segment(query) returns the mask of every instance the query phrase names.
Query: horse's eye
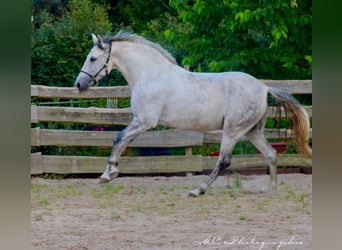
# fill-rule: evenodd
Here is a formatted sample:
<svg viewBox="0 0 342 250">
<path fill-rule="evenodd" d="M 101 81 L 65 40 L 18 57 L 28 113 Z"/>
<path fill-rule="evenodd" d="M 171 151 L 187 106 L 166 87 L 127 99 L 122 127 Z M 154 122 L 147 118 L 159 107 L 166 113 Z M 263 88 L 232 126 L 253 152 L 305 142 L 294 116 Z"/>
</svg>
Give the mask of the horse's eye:
<svg viewBox="0 0 342 250">
<path fill-rule="evenodd" d="M 91 57 L 90 60 L 92 62 L 94 62 L 96 59 L 96 57 Z"/>
</svg>

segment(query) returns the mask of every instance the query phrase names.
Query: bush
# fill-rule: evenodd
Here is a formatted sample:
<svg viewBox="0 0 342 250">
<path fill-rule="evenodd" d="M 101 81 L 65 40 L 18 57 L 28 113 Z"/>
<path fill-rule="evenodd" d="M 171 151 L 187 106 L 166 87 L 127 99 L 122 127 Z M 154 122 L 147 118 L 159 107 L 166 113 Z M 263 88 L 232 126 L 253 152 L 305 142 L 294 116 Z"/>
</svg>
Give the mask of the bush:
<svg viewBox="0 0 342 250">
<path fill-rule="evenodd" d="M 91 33 L 105 34 L 111 31 L 112 25 L 108 20 L 108 16 L 106 12 L 106 7 L 93 3 L 89 0 L 71 0 L 68 6 L 68 10 L 60 17 L 50 14 L 45 10 L 37 14 L 35 18 L 39 23 L 35 25 L 39 28 L 34 28 L 32 36 L 31 47 L 32 69 L 31 78 L 33 84 L 53 86 L 73 86 L 76 77 L 92 45 L 91 37 Z"/>
</svg>

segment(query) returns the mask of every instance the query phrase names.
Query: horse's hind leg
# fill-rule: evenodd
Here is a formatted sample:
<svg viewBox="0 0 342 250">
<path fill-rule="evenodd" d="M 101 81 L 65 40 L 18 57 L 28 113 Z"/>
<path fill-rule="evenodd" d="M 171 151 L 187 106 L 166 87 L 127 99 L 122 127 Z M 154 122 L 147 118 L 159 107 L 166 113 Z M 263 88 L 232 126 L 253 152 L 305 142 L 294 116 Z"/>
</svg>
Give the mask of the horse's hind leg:
<svg viewBox="0 0 342 250">
<path fill-rule="evenodd" d="M 228 166 L 230 166 L 233 148 L 237 141 L 236 137 L 234 139 L 229 136 L 226 135 L 228 134 L 223 133 L 223 137 L 220 148 L 220 154 L 215 166 L 215 167 L 211 173 L 205 181 L 200 184 L 197 188 L 192 190 L 189 192 L 189 196 L 194 197 L 205 194 L 205 193 L 209 187 L 217 178 L 221 172 L 225 170 Z"/>
<path fill-rule="evenodd" d="M 264 136 L 264 121 L 260 121 L 246 136 L 263 155 L 269 165 L 270 175 L 270 187 L 273 191 L 277 189 L 277 167 L 276 156 L 276 152 L 272 147 L 267 141 Z"/>
</svg>

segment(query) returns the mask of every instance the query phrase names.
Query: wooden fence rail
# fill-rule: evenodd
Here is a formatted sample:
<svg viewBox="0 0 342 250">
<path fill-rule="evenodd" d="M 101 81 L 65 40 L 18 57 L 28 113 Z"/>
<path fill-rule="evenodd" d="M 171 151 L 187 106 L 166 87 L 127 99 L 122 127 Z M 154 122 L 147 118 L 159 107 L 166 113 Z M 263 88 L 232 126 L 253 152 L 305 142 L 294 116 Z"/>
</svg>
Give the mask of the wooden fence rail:
<svg viewBox="0 0 342 250">
<path fill-rule="evenodd" d="M 126 125 L 130 123 L 132 116 L 130 108 L 100 108 L 96 107 L 82 108 L 71 107 L 43 106 L 31 105 L 31 124 L 37 124 L 41 122 L 74 123 L 105 125 Z M 156 173 L 199 172 L 213 168 L 217 157 L 211 156 L 191 155 L 191 150 L 187 150 L 187 155 L 181 156 L 152 156 L 144 157 L 138 156 L 121 158 L 120 167 L 121 173 L 137 174 Z M 119 131 L 94 131 L 76 130 L 42 129 L 37 126 L 31 129 L 31 146 L 38 148 L 42 146 L 87 146 L 110 147 L 114 137 Z M 31 154 L 31 174 L 49 173 L 66 174 L 89 173 L 102 173 L 109 157 L 81 156 L 45 155 L 39 152 Z M 133 141 L 130 147 L 146 147 L 167 148 L 200 146 L 213 143 L 221 143 L 221 131 L 200 132 L 169 129 L 157 131 L 148 131 L 142 134 Z M 92 88 L 85 92 L 80 93 L 74 88 L 54 87 L 31 85 L 31 100 L 66 99 L 130 98 L 131 91 L 127 86 L 109 87 L 100 87 Z M 267 85 L 279 87 L 288 91 L 293 94 L 312 94 L 312 80 L 286 80 L 282 81 L 268 80 L 263 80 Z M 232 162 L 232 169 L 246 168 L 267 165 L 262 155 L 234 155 Z M 283 154 L 278 156 L 278 165 L 285 166 L 311 166 L 312 161 L 296 154 Z M 266 129 L 265 134 L 268 139 L 284 138 L 285 130 L 281 130 L 279 135 L 275 129 Z M 268 117 L 274 117 L 275 112 L 273 107 L 268 107 Z M 308 113 L 312 117 L 312 106 L 305 106 Z M 291 131 L 287 131 L 287 136 L 291 136 Z"/>
<path fill-rule="evenodd" d="M 131 157 L 120 157 L 120 172 L 124 174 L 138 174 L 161 173 L 170 173 L 201 172 L 212 169 L 217 159 L 217 156 L 210 156 L 193 155 L 189 156 L 153 156 L 143 157 L 139 156 Z M 31 156 L 31 174 L 53 173 L 60 174 L 102 173 L 108 161 L 108 157 L 74 156 L 61 156 L 43 155 L 40 153 L 33 153 Z M 254 167 L 266 167 L 267 165 L 262 155 L 234 155 L 230 169 L 234 170 L 238 169 Z M 312 162 L 311 160 L 298 155 L 278 154 L 278 165 L 285 166 L 298 166 L 307 167 L 311 166 Z"/>
<path fill-rule="evenodd" d="M 79 131 L 67 130 L 45 129 L 37 128 L 31 128 L 31 146 L 45 146 L 49 145 L 64 146 L 97 146 L 108 147 L 112 146 L 112 141 L 115 135 L 120 132 L 116 131 Z M 192 131 L 185 131 L 170 129 L 171 130 L 151 131 L 145 132 L 138 136 L 128 147 L 157 147 L 164 148 L 177 147 L 200 146 L 204 144 L 217 143 L 221 143 L 221 131 L 202 132 Z M 285 138 L 285 129 L 281 129 L 279 134 L 276 129 L 266 129 L 265 132 L 266 138 L 275 139 L 281 139 Z M 291 131 L 287 130 L 287 136 L 291 138 Z M 310 131 L 310 139 L 311 137 L 312 131 Z M 246 140 L 243 137 L 241 141 Z"/>
<path fill-rule="evenodd" d="M 31 123 L 43 122 L 47 121 L 60 122 L 87 123 L 93 124 L 114 125 L 128 125 L 131 121 L 133 117 L 130 108 L 122 108 L 117 109 L 113 108 L 109 109 L 105 108 L 97 108 L 93 107 L 87 108 L 61 107 L 40 107 L 32 104 L 31 109 Z M 275 117 L 275 107 L 268 107 L 268 117 Z M 309 114 L 312 115 L 312 107 L 310 106 L 304 107 Z M 284 115 L 284 111 L 282 109 L 282 115 Z"/>
<path fill-rule="evenodd" d="M 72 99 L 80 99 L 103 98 L 121 98 L 130 97 L 131 91 L 128 86 L 102 87 L 91 88 L 89 91 L 82 92 L 80 93 L 76 88 L 60 87 L 52 87 L 37 85 L 31 85 L 31 97 L 49 98 Z M 266 85 L 281 88 L 287 91 L 292 94 L 312 94 L 312 80 L 262 80 Z"/>
</svg>

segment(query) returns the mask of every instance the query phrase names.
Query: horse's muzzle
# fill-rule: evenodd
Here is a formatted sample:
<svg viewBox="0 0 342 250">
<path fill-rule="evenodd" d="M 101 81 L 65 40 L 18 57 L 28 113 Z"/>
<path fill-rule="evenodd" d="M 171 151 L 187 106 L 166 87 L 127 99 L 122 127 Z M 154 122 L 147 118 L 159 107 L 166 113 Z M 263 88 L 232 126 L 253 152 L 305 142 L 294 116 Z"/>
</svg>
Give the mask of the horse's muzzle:
<svg viewBox="0 0 342 250">
<path fill-rule="evenodd" d="M 87 86 L 82 84 L 79 82 L 78 81 L 75 85 L 75 86 L 80 92 L 83 91 L 87 90 L 89 88 Z"/>
<path fill-rule="evenodd" d="M 85 75 L 79 75 L 76 80 L 75 82 L 75 86 L 80 92 L 85 91 L 89 89 L 90 85 L 89 81 L 90 81 L 89 77 Z"/>
</svg>

